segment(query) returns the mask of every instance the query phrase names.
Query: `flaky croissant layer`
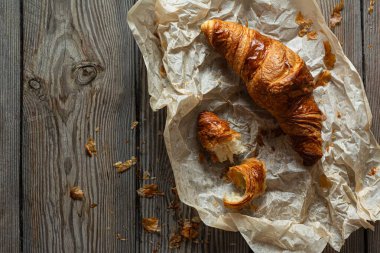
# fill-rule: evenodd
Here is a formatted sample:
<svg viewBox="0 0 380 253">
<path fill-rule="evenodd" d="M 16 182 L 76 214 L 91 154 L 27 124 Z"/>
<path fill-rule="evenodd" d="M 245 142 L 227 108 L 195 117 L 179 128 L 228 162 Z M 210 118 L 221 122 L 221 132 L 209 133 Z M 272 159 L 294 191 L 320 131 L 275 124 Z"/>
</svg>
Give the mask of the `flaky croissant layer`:
<svg viewBox="0 0 380 253">
<path fill-rule="evenodd" d="M 263 162 L 254 158 L 250 158 L 243 161 L 242 164 L 236 166 L 230 167 L 228 172 L 227 177 L 237 188 L 244 189 L 244 196 L 226 196 L 224 199 L 224 205 L 229 208 L 240 209 L 245 207 L 255 198 L 259 196 L 265 192 L 266 186 L 266 170 L 265 166 Z"/>
<path fill-rule="evenodd" d="M 220 118 L 214 113 L 205 111 L 201 113 L 198 118 L 198 138 L 201 143 L 202 147 L 212 154 L 216 156 L 219 162 L 223 162 L 227 160 L 227 159 L 231 162 L 233 162 L 233 155 L 243 153 L 246 149 L 242 144 L 240 140 L 241 135 L 237 132 L 231 129 L 228 122 Z"/>
<path fill-rule="evenodd" d="M 249 94 L 256 103 L 267 110 L 276 118 L 284 132 L 290 136 L 293 146 L 303 159 L 305 165 L 312 165 L 322 157 L 322 147 L 321 130 L 322 114 L 314 100 L 312 93 L 315 85 L 313 78 L 303 60 L 294 52 L 278 41 L 265 36 L 254 30 L 236 23 L 214 19 L 205 22 L 201 28 L 210 43 L 219 53 L 225 57 L 228 63 L 233 69 L 245 82 Z"/>
</svg>

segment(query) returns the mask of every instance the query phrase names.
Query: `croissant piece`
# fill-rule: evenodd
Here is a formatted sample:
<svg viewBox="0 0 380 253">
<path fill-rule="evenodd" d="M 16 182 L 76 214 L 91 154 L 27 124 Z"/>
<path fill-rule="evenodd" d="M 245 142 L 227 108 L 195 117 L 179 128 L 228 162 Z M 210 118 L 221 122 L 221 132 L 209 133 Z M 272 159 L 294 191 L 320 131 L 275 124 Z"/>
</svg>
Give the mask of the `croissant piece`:
<svg viewBox="0 0 380 253">
<path fill-rule="evenodd" d="M 202 24 L 201 29 L 214 49 L 225 57 L 228 63 L 237 74 L 244 80 L 249 94 L 256 103 L 267 110 L 276 118 L 284 132 L 289 135 L 295 150 L 303 159 L 305 165 L 312 165 L 322 157 L 322 141 L 321 137 L 322 119 L 322 114 L 314 100 L 312 93 L 315 86 L 313 78 L 305 63 L 297 54 L 280 42 L 263 35 L 257 31 L 233 22 L 226 22 L 215 19 Z"/>
<path fill-rule="evenodd" d="M 265 192 L 266 186 L 266 169 L 264 163 L 254 158 L 247 159 L 241 164 L 237 166 L 230 167 L 226 177 L 237 187 L 245 191 L 243 196 L 230 196 L 224 198 L 224 205 L 229 208 L 240 209 L 244 207 L 248 204 L 255 198 L 259 196 Z"/>
<path fill-rule="evenodd" d="M 246 149 L 242 144 L 240 139 L 241 135 L 237 132 L 231 129 L 227 121 L 221 119 L 215 114 L 211 112 L 201 112 L 198 118 L 198 138 L 201 144 L 207 151 L 216 156 L 219 162 L 223 162 L 227 160 L 227 159 L 231 162 L 233 162 L 233 155 L 243 153 Z"/>
</svg>

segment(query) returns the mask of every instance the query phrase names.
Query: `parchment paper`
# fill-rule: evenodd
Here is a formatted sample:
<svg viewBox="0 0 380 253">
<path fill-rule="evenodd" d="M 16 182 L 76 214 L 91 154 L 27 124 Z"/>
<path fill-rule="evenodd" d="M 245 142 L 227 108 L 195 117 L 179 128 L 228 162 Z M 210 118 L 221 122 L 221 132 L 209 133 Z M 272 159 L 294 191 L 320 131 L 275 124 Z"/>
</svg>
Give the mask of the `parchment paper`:
<svg viewBox="0 0 380 253">
<path fill-rule="evenodd" d="M 374 227 L 368 222 L 380 219 L 380 172 L 374 175 L 370 173 L 372 168 L 379 167 L 380 149 L 370 129 L 372 116 L 360 76 L 352 64 L 344 54 L 337 39 L 327 26 L 315 0 L 257 0 L 253 1 L 235 0 L 139 0 L 128 14 L 128 22 L 143 55 L 148 72 L 148 79 L 151 107 L 155 110 L 167 107 L 167 118 L 164 136 L 167 149 L 181 201 L 197 209 L 203 222 L 210 226 L 231 231 L 239 231 L 252 249 L 256 252 L 321 252 L 328 243 L 337 251 L 341 248 L 345 239 L 355 230 L 361 227 L 370 228 Z M 314 77 L 324 68 L 323 59 L 324 53 L 323 40 L 329 40 L 338 60 L 332 72 L 333 80 L 326 86 L 317 88 L 314 92 L 315 99 L 326 118 L 323 124 L 324 156 L 318 164 L 311 168 L 303 166 L 300 157 L 291 149 L 288 137 L 284 135 L 278 136 L 271 130 L 279 127 L 270 115 L 253 103 L 246 93 L 240 80 L 227 65 L 225 60 L 210 47 L 200 30 L 201 23 L 212 18 L 240 22 L 284 43 L 304 58 Z M 240 211 L 232 211 L 224 208 L 222 200 L 224 195 L 235 190 L 233 186 L 221 179 L 221 173 L 229 164 L 217 165 L 199 161 L 200 146 L 196 138 L 196 119 L 201 110 L 211 110 L 230 122 L 233 128 L 242 134 L 244 142 L 251 151 L 241 156 L 237 163 L 243 158 L 253 156 L 255 152 L 267 164 L 267 192 L 253 202 L 253 208 Z M 314 22 L 313 29 L 318 31 L 318 40 L 309 40 L 297 36 L 298 26 L 294 21 L 298 10 Z M 269 134 L 263 137 L 264 146 L 259 147 L 255 141 L 259 128 L 269 129 Z M 323 174 L 331 181 L 331 187 L 321 187 L 320 179 Z"/>
</svg>

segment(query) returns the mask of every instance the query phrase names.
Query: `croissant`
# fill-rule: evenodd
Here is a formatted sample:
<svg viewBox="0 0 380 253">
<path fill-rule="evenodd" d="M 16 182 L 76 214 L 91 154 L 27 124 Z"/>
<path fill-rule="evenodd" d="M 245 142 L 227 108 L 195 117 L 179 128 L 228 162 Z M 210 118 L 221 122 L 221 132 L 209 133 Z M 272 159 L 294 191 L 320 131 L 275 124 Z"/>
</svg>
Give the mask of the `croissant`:
<svg viewBox="0 0 380 253">
<path fill-rule="evenodd" d="M 198 138 L 201 144 L 207 151 L 216 156 L 219 162 L 223 162 L 227 160 L 227 159 L 231 162 L 233 162 L 233 155 L 243 153 L 246 149 L 242 144 L 240 138 L 241 138 L 241 134 L 231 129 L 227 121 L 221 119 L 215 114 L 211 112 L 201 112 L 198 118 Z"/>
<path fill-rule="evenodd" d="M 202 24 L 201 29 L 214 49 L 225 57 L 228 63 L 232 68 L 245 82 L 249 95 L 258 105 L 267 110 L 275 117 L 282 129 L 290 138 L 294 149 L 303 159 L 304 165 L 314 165 L 322 156 L 322 141 L 321 137 L 322 119 L 322 114 L 314 100 L 312 93 L 315 86 L 313 78 L 305 63 L 297 54 L 280 42 L 263 35 L 256 31 L 235 23 L 213 19 Z"/>
<path fill-rule="evenodd" d="M 265 192 L 266 186 L 266 169 L 264 163 L 254 158 L 247 159 L 241 164 L 237 166 L 230 167 L 227 173 L 227 177 L 233 184 L 239 188 L 244 190 L 245 192 L 243 196 L 234 196 L 224 197 L 224 205 L 229 208 L 240 209 L 244 207 L 251 202 L 251 200 L 259 196 Z"/>
</svg>

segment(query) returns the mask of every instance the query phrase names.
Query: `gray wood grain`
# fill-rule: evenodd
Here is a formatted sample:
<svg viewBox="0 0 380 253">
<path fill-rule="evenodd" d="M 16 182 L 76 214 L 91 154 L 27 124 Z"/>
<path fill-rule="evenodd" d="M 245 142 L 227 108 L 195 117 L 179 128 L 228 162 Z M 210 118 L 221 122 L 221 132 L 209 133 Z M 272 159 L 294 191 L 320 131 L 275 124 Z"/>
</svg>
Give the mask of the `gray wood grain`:
<svg viewBox="0 0 380 253">
<path fill-rule="evenodd" d="M 0 252 L 18 252 L 20 247 L 19 211 L 20 205 L 19 193 L 20 154 L 20 93 L 21 89 L 20 68 L 20 7 L 18 1 L 0 0 L 0 77 L 1 75 L 0 84 L 0 151 L 0 201 Z"/>
<path fill-rule="evenodd" d="M 23 214 L 24 252 L 136 252 L 136 177 L 134 168 L 119 176 L 111 165 L 116 161 L 129 159 L 135 152 L 136 131 L 130 129 L 131 122 L 135 120 L 135 83 L 140 82 L 135 64 L 138 52 L 126 22 L 126 13 L 134 1 L 103 0 L 24 0 L 24 53 L 23 140 L 23 161 L 22 165 L 24 204 Z M 98 155 L 91 158 L 86 155 L 84 146 L 90 136 L 96 140 Z M 68 194 L 72 186 L 79 186 L 85 193 L 85 199 L 81 201 L 73 201 Z M 127 240 L 123 241 L 115 238 L 118 233 Z M 92 203 L 98 204 L 97 208 L 89 208 Z M 99 127 L 99 132 L 94 131 Z"/>
<path fill-rule="evenodd" d="M 373 116 L 372 129 L 377 140 L 380 141 L 380 87 L 379 89 L 380 76 L 378 64 L 379 64 L 380 46 L 380 36 L 379 29 L 380 15 L 379 17 L 380 6 L 378 1 L 376 1 L 374 11 L 372 15 L 368 14 L 369 1 L 362 1 L 363 19 L 364 28 L 363 33 L 364 69 L 364 79 L 367 95 L 372 111 Z M 380 253 L 380 222 L 376 222 L 375 232 L 370 231 L 366 231 L 367 247 L 369 253 Z"/>
<path fill-rule="evenodd" d="M 342 23 L 334 28 L 333 31 L 336 35 L 341 43 L 346 56 L 351 60 L 361 76 L 363 74 L 362 63 L 363 65 L 362 56 L 362 43 L 361 22 L 360 1 L 354 0 L 345 0 L 345 6 L 342 12 Z M 345 252 L 349 253 L 354 252 L 365 252 L 365 231 L 362 228 L 349 236 L 340 252 Z M 339 3 L 339 0 L 318 0 L 326 21 L 328 23 L 332 12 L 335 5 Z M 324 252 L 335 252 L 329 245 Z"/>
</svg>

